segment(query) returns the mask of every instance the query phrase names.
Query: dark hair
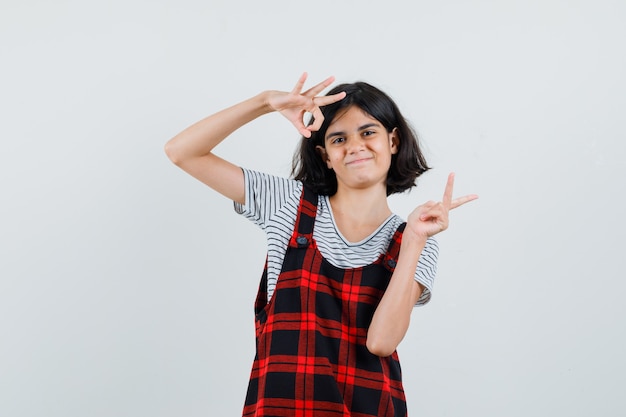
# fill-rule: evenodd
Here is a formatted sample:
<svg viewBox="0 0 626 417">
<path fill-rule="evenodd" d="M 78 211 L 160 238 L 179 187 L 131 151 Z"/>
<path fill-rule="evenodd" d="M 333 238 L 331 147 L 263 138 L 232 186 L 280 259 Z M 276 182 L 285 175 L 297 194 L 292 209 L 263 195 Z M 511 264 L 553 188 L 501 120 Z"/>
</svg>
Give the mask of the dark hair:
<svg viewBox="0 0 626 417">
<path fill-rule="evenodd" d="M 429 169 L 419 147 L 416 133 L 402 115 L 394 101 L 386 94 L 370 84 L 363 82 L 337 85 L 326 94 L 331 95 L 346 91 L 346 97 L 340 101 L 320 108 L 325 119 L 319 130 L 312 133 L 310 138 L 302 137 L 299 148 L 293 157 L 292 172 L 294 179 L 299 180 L 310 187 L 319 194 L 333 196 L 337 190 L 337 179 L 334 171 L 329 169 L 317 150 L 316 146 L 325 147 L 325 136 L 329 126 L 339 112 L 352 106 L 356 106 L 372 117 L 379 121 L 389 133 L 396 127 L 399 140 L 398 152 L 392 155 L 391 164 L 387 177 L 387 195 L 403 192 L 415 186 L 417 177 Z"/>
</svg>

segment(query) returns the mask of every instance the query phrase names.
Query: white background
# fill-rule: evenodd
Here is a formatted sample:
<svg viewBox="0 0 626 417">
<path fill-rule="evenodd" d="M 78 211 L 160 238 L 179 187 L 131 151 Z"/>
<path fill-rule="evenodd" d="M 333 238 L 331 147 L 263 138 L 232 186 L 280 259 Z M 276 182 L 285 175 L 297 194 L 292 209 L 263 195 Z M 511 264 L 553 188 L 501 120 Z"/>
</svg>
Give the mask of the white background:
<svg viewBox="0 0 626 417">
<path fill-rule="evenodd" d="M 418 131 L 432 170 L 420 178 L 418 189 L 391 199 L 392 208 L 404 218 L 417 203 L 440 197 L 448 171 L 457 172 L 456 194 L 478 193 L 481 199 L 453 212 L 450 229 L 439 237 L 441 252 L 439 272 L 431 304 L 414 311 L 411 329 L 399 348 L 411 416 L 624 416 L 626 376 L 624 198 L 626 87 L 626 4 L 622 0 L 466 1 L 248 1 L 146 0 L 70 1 L 0 0 L 0 417 L 234 416 L 240 414 L 253 354 L 253 301 L 265 254 L 264 233 L 231 209 L 233 204 L 179 170 L 164 157 L 163 144 L 186 126 L 211 113 L 267 89 L 290 89 L 304 70 L 313 83 L 334 74 L 340 82 L 367 81 L 389 93 Z M 239 130 L 216 151 L 243 166 L 286 176 L 299 135 L 278 115 L 268 115 Z"/>
</svg>

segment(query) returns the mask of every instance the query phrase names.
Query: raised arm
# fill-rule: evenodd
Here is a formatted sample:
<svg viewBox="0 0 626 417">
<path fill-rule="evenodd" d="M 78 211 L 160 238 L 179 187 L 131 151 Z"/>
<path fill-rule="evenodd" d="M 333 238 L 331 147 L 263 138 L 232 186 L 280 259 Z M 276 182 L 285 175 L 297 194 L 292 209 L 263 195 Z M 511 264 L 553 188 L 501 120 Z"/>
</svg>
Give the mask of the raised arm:
<svg viewBox="0 0 626 417">
<path fill-rule="evenodd" d="M 212 115 L 190 126 L 166 143 L 165 148 L 166 155 L 180 168 L 228 198 L 240 203 L 245 203 L 244 180 L 242 171 L 238 166 L 219 157 L 212 152 L 215 147 L 237 129 L 260 116 L 277 110 L 290 121 L 303 136 L 308 137 L 322 125 L 323 117 L 319 107 L 341 100 L 345 95 L 344 93 L 331 96 L 316 96 L 333 82 L 334 78 L 330 77 L 308 90 L 301 92 L 307 76 L 304 72 L 291 92 L 267 91 Z M 304 125 L 303 116 L 308 112 L 315 116 L 315 123 L 309 126 Z"/>
<path fill-rule="evenodd" d="M 476 194 L 452 199 L 454 174 L 450 174 L 447 183 L 442 202 L 428 202 L 418 207 L 409 215 L 403 235 L 397 264 L 388 286 L 375 312 L 368 331 L 367 342 L 367 347 L 369 351 L 379 356 L 387 356 L 392 354 L 405 335 L 409 326 L 411 313 L 423 290 L 421 284 L 417 283 L 414 278 L 420 255 L 426 243 L 427 238 L 447 229 L 449 222 L 448 217 L 449 211 L 477 198 Z"/>
</svg>

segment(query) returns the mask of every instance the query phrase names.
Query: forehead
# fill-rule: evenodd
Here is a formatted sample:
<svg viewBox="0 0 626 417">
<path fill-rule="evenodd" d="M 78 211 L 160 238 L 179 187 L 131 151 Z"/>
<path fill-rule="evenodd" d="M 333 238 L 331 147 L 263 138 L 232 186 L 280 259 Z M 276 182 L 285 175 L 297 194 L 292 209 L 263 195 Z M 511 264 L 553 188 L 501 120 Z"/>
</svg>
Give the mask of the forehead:
<svg viewBox="0 0 626 417">
<path fill-rule="evenodd" d="M 380 124 L 380 122 L 359 107 L 353 105 L 337 113 L 329 125 L 327 131 L 335 130 L 355 124 L 375 123 Z"/>
</svg>

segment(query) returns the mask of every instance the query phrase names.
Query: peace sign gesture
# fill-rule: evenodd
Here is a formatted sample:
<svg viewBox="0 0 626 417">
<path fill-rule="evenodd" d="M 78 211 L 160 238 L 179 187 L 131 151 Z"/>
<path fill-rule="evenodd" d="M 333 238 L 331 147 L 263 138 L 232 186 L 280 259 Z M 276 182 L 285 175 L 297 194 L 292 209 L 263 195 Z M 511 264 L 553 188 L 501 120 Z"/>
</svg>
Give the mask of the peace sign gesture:
<svg viewBox="0 0 626 417">
<path fill-rule="evenodd" d="M 430 201 L 419 206 L 409 215 L 407 222 L 407 226 L 415 233 L 419 236 L 426 237 L 432 236 L 447 229 L 449 224 L 449 211 L 462 205 L 479 198 L 474 194 L 452 199 L 455 174 L 450 172 L 447 182 L 442 201 L 440 202 Z"/>
<path fill-rule="evenodd" d="M 299 79 L 294 88 L 291 92 L 271 91 L 267 101 L 272 110 L 279 112 L 289 120 L 303 136 L 309 138 L 312 132 L 319 129 L 324 119 L 320 107 L 336 102 L 344 98 L 346 94 L 343 92 L 328 96 L 318 96 L 318 94 L 331 84 L 335 78 L 331 76 L 320 83 L 303 92 L 302 92 L 307 76 L 306 71 Z M 314 123 L 307 127 L 304 123 L 304 117 L 307 112 L 312 114 L 314 119 Z"/>
</svg>

